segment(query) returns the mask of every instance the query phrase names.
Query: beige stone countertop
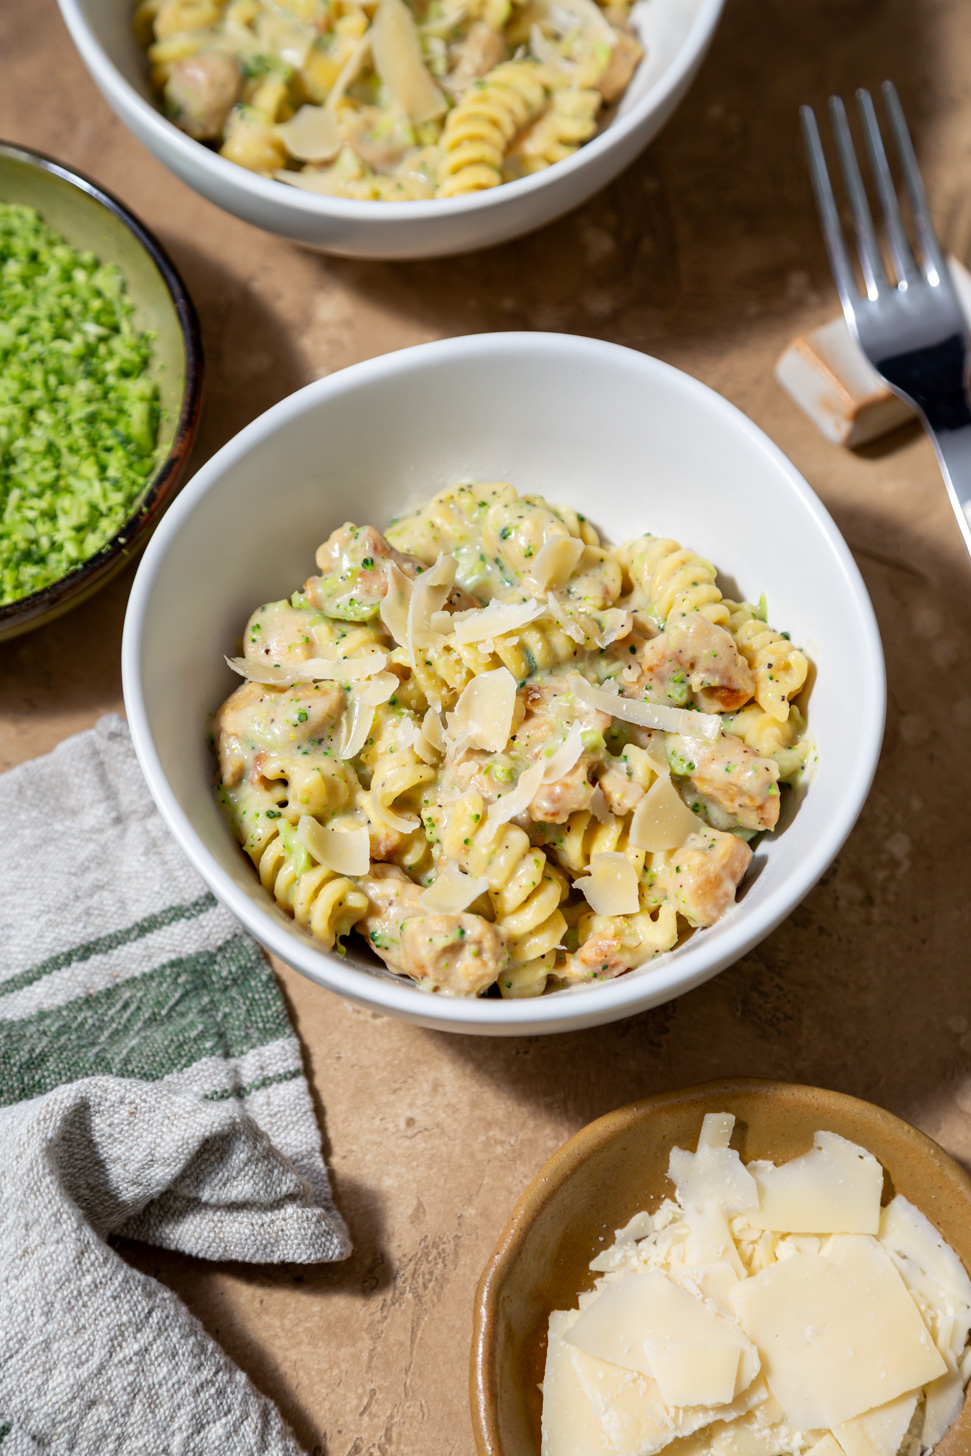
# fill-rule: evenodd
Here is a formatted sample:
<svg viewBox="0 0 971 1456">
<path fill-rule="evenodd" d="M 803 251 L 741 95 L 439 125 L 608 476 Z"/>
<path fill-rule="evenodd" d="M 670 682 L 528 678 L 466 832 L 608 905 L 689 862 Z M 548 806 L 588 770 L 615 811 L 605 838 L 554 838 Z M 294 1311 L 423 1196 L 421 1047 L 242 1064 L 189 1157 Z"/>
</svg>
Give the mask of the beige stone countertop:
<svg viewBox="0 0 971 1456">
<path fill-rule="evenodd" d="M 518 327 L 594 334 L 651 353 L 704 380 L 748 413 L 788 454 L 833 512 L 861 567 L 881 623 L 890 681 L 887 733 L 877 780 L 854 834 L 822 882 L 779 930 L 733 968 L 682 999 L 607 1028 L 558 1037 L 491 1040 L 433 1033 L 351 1007 L 280 964 L 276 967 L 305 1051 L 339 1200 L 356 1245 L 345 1264 L 300 1270 L 213 1265 L 130 1244 L 124 1256 L 177 1291 L 319 1456 L 466 1456 L 473 1448 L 466 1389 L 473 1287 L 519 1192 L 551 1151 L 587 1121 L 643 1094 L 734 1073 L 818 1083 L 871 1099 L 911 1120 L 971 1165 L 971 979 L 968 974 L 971 755 L 971 573 L 929 445 L 915 426 L 854 455 L 824 441 L 779 390 L 771 366 L 789 339 L 837 312 L 798 137 L 797 105 L 893 77 L 902 95 L 945 246 L 967 262 L 971 256 L 971 37 L 966 0 L 730 0 L 712 49 L 689 96 L 657 141 L 618 181 L 576 213 L 521 241 L 462 259 L 406 264 L 355 263 L 306 253 L 221 213 L 169 175 L 117 122 L 83 69 L 52 0 L 0 0 L 0 136 L 52 153 L 113 189 L 163 240 L 185 277 L 202 317 L 209 390 L 196 465 L 267 406 L 313 378 L 384 351 L 447 335 Z M 131 571 L 61 621 L 0 647 L 0 769 L 39 753 L 122 704 L 118 649 Z M 855 702 L 847 697 L 844 731 L 854 734 Z M 777 549 L 766 522 L 765 553 Z"/>
</svg>

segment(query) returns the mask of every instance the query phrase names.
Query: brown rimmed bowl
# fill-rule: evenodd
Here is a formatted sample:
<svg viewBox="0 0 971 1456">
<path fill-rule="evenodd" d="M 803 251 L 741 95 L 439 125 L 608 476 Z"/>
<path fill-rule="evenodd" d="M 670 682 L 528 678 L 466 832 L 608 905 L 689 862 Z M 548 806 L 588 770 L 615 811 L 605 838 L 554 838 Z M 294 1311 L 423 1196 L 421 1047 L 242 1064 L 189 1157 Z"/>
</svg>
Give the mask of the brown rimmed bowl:
<svg viewBox="0 0 971 1456">
<path fill-rule="evenodd" d="M 162 246 L 128 209 L 92 181 L 46 155 L 0 141 L 0 201 L 33 207 L 72 247 L 93 252 L 101 262 L 116 264 L 124 276 L 137 328 L 154 333 L 153 356 L 149 372 L 158 384 L 161 407 L 157 463 L 131 516 L 97 553 L 45 588 L 0 607 L 0 640 L 18 635 L 54 618 L 84 600 L 112 577 L 145 544 L 184 476 L 201 409 L 203 360 L 198 320 L 185 286 Z"/>
<path fill-rule="evenodd" d="M 476 1291 L 470 1377 L 472 1418 L 478 1456 L 538 1456 L 546 1328 L 551 1311 L 575 1307 L 577 1295 L 594 1284 L 589 1261 L 613 1240 L 614 1232 L 641 1210 L 653 1211 L 671 1190 L 666 1174 L 670 1149 L 676 1144 L 694 1149 L 705 1113 L 725 1110 L 737 1117 L 733 1144 L 745 1159 L 785 1160 L 809 1151 L 816 1130 L 831 1130 L 870 1150 L 885 1168 L 884 1202 L 900 1192 L 924 1213 L 971 1271 L 971 1177 L 934 1142 L 905 1122 L 873 1104 L 829 1090 L 773 1081 L 733 1078 L 645 1098 L 586 1125 L 551 1157 L 523 1193 L 484 1271 Z M 966 1399 L 961 1413 L 935 1450 L 935 1456 L 966 1456 L 971 1449 L 971 1399 Z"/>
</svg>

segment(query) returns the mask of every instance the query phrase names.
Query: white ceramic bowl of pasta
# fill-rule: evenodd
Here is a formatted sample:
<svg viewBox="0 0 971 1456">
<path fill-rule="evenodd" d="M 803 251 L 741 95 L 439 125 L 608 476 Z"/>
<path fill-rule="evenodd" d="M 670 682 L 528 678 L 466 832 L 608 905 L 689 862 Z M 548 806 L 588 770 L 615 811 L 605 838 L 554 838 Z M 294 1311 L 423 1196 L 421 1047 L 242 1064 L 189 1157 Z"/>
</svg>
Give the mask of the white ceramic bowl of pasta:
<svg viewBox="0 0 971 1456">
<path fill-rule="evenodd" d="M 885 694 L 883 656 L 872 608 L 854 560 L 822 504 L 784 456 L 746 417 L 706 387 L 670 366 L 616 345 L 565 335 L 511 333 L 463 337 L 382 356 L 314 382 L 258 418 L 208 462 L 177 498 L 149 544 L 132 591 L 122 648 L 125 698 L 134 741 L 148 784 L 170 828 L 209 886 L 263 945 L 311 978 L 347 999 L 431 1027 L 478 1034 L 521 1034 L 581 1028 L 628 1016 L 696 987 L 747 952 L 787 916 L 830 864 L 854 824 L 869 789 L 882 738 Z M 755 601 L 765 592 L 772 622 L 806 647 L 816 667 L 808 720 L 819 754 L 812 781 L 775 836 L 763 836 L 735 906 L 713 927 L 695 932 L 678 948 L 617 979 L 524 1000 L 467 1000 L 424 993 L 407 980 L 388 976 L 354 936 L 344 958 L 324 951 L 269 898 L 235 841 L 212 796 L 213 762 L 205 740 L 205 721 L 238 682 L 224 663 L 255 604 L 287 596 L 311 571 L 316 546 L 346 519 L 377 526 L 460 479 L 502 480 L 583 511 L 611 542 L 647 531 L 680 539 L 717 564 L 726 582 Z"/>
<path fill-rule="evenodd" d="M 132 32 L 132 0 L 59 0 L 61 11 L 76 46 L 103 95 L 128 128 L 167 167 L 204 197 L 246 221 L 305 245 L 347 256 L 394 260 L 446 256 L 496 244 L 538 228 L 575 207 L 613 179 L 660 130 L 681 101 L 699 69 L 720 18 L 724 0 L 641 0 L 633 17 L 646 54 L 612 121 L 600 134 L 556 166 L 496 188 L 457 198 L 399 203 L 359 201 L 315 195 L 245 170 L 183 133 L 160 112 L 149 88 L 146 60 Z"/>
</svg>

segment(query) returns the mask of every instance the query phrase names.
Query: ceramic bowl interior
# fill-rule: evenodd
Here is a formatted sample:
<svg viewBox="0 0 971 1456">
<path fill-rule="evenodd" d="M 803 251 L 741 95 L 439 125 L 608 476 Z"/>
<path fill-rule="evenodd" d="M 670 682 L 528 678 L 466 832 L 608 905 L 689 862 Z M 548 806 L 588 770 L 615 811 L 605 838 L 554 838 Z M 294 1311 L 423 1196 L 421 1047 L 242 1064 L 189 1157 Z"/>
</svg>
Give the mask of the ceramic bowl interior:
<svg viewBox="0 0 971 1456">
<path fill-rule="evenodd" d="M 883 660 L 872 608 L 849 552 L 818 499 L 771 442 L 726 401 L 681 372 L 631 350 L 574 336 L 512 333 L 459 338 L 386 355 L 316 382 L 277 405 L 215 455 L 184 489 L 149 546 L 132 590 L 123 648 L 125 697 L 135 744 L 151 789 L 173 831 L 214 892 L 261 941 L 293 966 L 351 1000 L 431 1026 L 492 1035 L 573 1029 L 623 1017 L 694 987 L 740 956 L 784 918 L 830 863 L 863 804 L 879 751 L 883 720 Z M 343 958 L 324 951 L 267 896 L 212 800 L 213 763 L 205 739 L 206 718 L 239 682 L 224 663 L 257 605 L 289 595 L 311 574 L 316 546 L 346 519 L 378 526 L 460 480 L 504 480 L 585 512 L 612 542 L 647 531 L 685 541 L 722 569 L 726 590 L 768 600 L 770 621 L 807 647 L 817 669 L 808 711 L 819 762 L 796 813 L 758 848 L 739 903 L 717 925 L 692 935 L 676 951 L 613 981 L 527 1000 L 468 1000 L 422 993 L 410 981 L 383 973 L 354 935 Z M 847 704 L 853 704 L 853 730 L 847 731 Z"/>
<path fill-rule="evenodd" d="M 694 1149 L 705 1113 L 725 1111 L 737 1116 L 734 1146 L 745 1161 L 768 1159 L 779 1162 L 809 1151 L 816 1130 L 830 1130 L 870 1150 L 886 1169 L 884 1202 L 900 1193 L 921 1209 L 971 1271 L 971 1178 L 936 1144 L 908 1124 L 872 1104 L 830 1091 L 785 1083 L 736 1079 L 648 1097 L 589 1124 L 555 1153 L 522 1195 L 479 1284 L 475 1300 L 470 1395 L 478 1456 L 537 1456 L 540 1450 L 541 1382 L 545 1363 L 545 1332 L 552 1310 L 575 1308 L 577 1295 L 595 1282 L 588 1263 L 638 1210 L 653 1211 L 672 1190 L 666 1175 L 670 1149 L 676 1145 Z M 971 1447 L 971 1401 L 966 1400 L 961 1414 L 936 1449 L 935 1456 L 964 1456 Z"/>
<path fill-rule="evenodd" d="M 487 246 L 535 229 L 577 205 L 611 180 L 661 129 L 689 89 L 717 27 L 725 0 L 641 0 L 632 16 L 647 53 L 621 104 L 600 134 L 556 166 L 508 184 L 458 198 L 398 203 L 359 201 L 315 195 L 248 171 L 184 134 L 164 117 L 149 86 L 147 62 L 133 34 L 129 0 L 59 0 L 64 19 L 88 69 L 111 106 L 145 146 L 188 184 L 220 206 L 254 224 L 307 245 L 350 256 L 381 258 L 410 258 L 443 256 Z"/>
<path fill-rule="evenodd" d="M 161 246 L 127 209 L 87 179 L 50 159 L 22 148 L 0 143 L 0 201 L 35 207 L 44 220 L 78 250 L 92 250 L 101 262 L 116 264 L 124 275 L 137 327 L 155 334 L 150 372 L 158 384 L 162 408 L 157 463 L 130 518 L 98 553 L 46 588 L 0 608 L 0 640 L 37 626 L 82 601 L 112 576 L 143 545 L 180 481 L 195 431 L 201 400 L 202 351 L 195 313 L 181 280 Z"/>
</svg>

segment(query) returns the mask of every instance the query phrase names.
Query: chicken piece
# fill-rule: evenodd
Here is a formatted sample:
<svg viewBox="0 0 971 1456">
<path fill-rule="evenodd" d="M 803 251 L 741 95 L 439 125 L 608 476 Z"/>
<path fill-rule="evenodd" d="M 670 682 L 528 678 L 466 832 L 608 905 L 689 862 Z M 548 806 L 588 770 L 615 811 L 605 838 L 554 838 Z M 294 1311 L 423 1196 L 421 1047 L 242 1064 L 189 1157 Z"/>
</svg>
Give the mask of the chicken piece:
<svg viewBox="0 0 971 1456">
<path fill-rule="evenodd" d="M 697 613 L 691 613 L 674 621 L 660 634 L 642 647 L 636 659 L 639 670 L 638 689 L 645 685 L 663 694 L 667 701 L 682 707 L 691 695 L 704 712 L 733 712 L 751 698 L 756 687 L 751 669 L 739 652 L 730 633 Z"/>
<path fill-rule="evenodd" d="M 681 847 L 667 854 L 668 865 L 660 870 L 656 882 L 658 888 L 664 891 L 679 913 L 694 926 L 701 927 L 715 923 L 734 901 L 736 890 L 753 856 L 749 845 L 734 835 L 712 829 L 690 835 Z"/>
<path fill-rule="evenodd" d="M 722 737 L 711 744 L 691 739 L 691 759 L 684 760 L 679 750 L 670 758 L 674 773 L 685 773 L 700 794 L 736 820 L 744 829 L 771 830 L 778 821 L 780 803 L 778 785 L 779 769 L 774 760 L 763 758 L 746 745 L 730 738 Z"/>
<path fill-rule="evenodd" d="M 644 796 L 645 790 L 624 772 L 616 768 L 611 768 L 599 778 L 599 784 L 610 812 L 618 817 L 622 817 L 633 811 Z"/>
<path fill-rule="evenodd" d="M 320 546 L 315 556 L 320 576 L 310 577 L 303 588 L 309 601 L 332 618 L 351 621 L 365 621 L 376 617 L 389 586 L 389 567 L 393 561 L 408 578 L 414 579 L 427 568 L 418 557 L 398 551 L 374 527 L 344 523 Z M 448 597 L 448 604 L 458 611 L 476 607 L 478 603 L 460 587 L 454 587 Z"/>
<path fill-rule="evenodd" d="M 216 51 L 204 51 L 178 59 L 174 62 L 164 89 L 165 110 L 177 126 L 190 137 L 200 141 L 215 140 L 221 136 L 229 115 L 238 98 L 242 78 L 238 59 L 228 54 Z"/>
<path fill-rule="evenodd" d="M 555 975 L 558 983 L 569 985 L 596 980 L 613 979 L 631 969 L 631 939 L 620 917 L 593 917 L 603 923 L 589 934 L 577 951 L 567 957 L 564 963 L 556 967 Z"/>
<path fill-rule="evenodd" d="M 415 144 L 414 133 L 403 116 L 399 122 L 389 121 L 387 109 L 364 106 L 352 112 L 349 107 L 341 117 L 340 126 L 341 139 L 367 166 L 380 173 L 392 172 Z"/>
<path fill-rule="evenodd" d="M 395 866 L 377 865 L 361 883 L 368 897 L 368 909 L 358 928 L 390 969 L 413 978 L 424 990 L 468 998 L 480 995 L 496 980 L 508 957 L 501 931 L 480 916 L 466 912 L 451 914 L 424 911 L 419 903 L 421 888 Z"/>
<path fill-rule="evenodd" d="M 243 634 L 243 654 L 248 660 L 284 666 L 303 662 L 320 654 L 313 633 L 314 618 L 319 621 L 316 611 L 292 606 L 289 600 L 283 600 L 262 605 L 252 615 Z"/>
<path fill-rule="evenodd" d="M 283 689 L 246 681 L 221 705 L 214 722 L 216 748 L 224 784 L 238 783 L 242 775 L 239 765 L 240 755 L 245 763 L 252 763 L 258 753 L 278 755 L 313 746 L 331 747 L 344 707 L 344 692 L 337 684 L 329 682 L 297 684 Z"/>
<path fill-rule="evenodd" d="M 595 788 L 592 778 L 594 769 L 601 761 L 603 751 L 593 752 L 585 749 L 570 770 L 557 780 L 541 784 L 530 804 L 528 812 L 533 822 L 564 823 L 572 812 L 589 808 Z M 526 712 L 510 741 L 517 757 L 523 756 L 531 763 L 538 760 L 551 739 L 559 739 L 563 720 L 557 709 L 560 695 L 555 688 L 531 684 L 523 690 L 521 697 Z M 594 709 L 588 709 L 583 720 L 584 728 L 602 735 L 610 726 L 609 716 Z"/>
<path fill-rule="evenodd" d="M 454 62 L 449 73 L 442 82 L 443 87 L 456 99 L 460 98 L 476 80 L 481 78 L 507 58 L 507 47 L 502 34 L 481 21 L 475 21 L 469 28 L 468 33 L 453 49 Z"/>
<path fill-rule="evenodd" d="M 608 104 L 616 100 L 625 92 L 644 53 L 642 47 L 633 35 L 623 31 L 618 34 L 617 40 L 611 51 L 607 66 L 594 86 Z"/>
</svg>

